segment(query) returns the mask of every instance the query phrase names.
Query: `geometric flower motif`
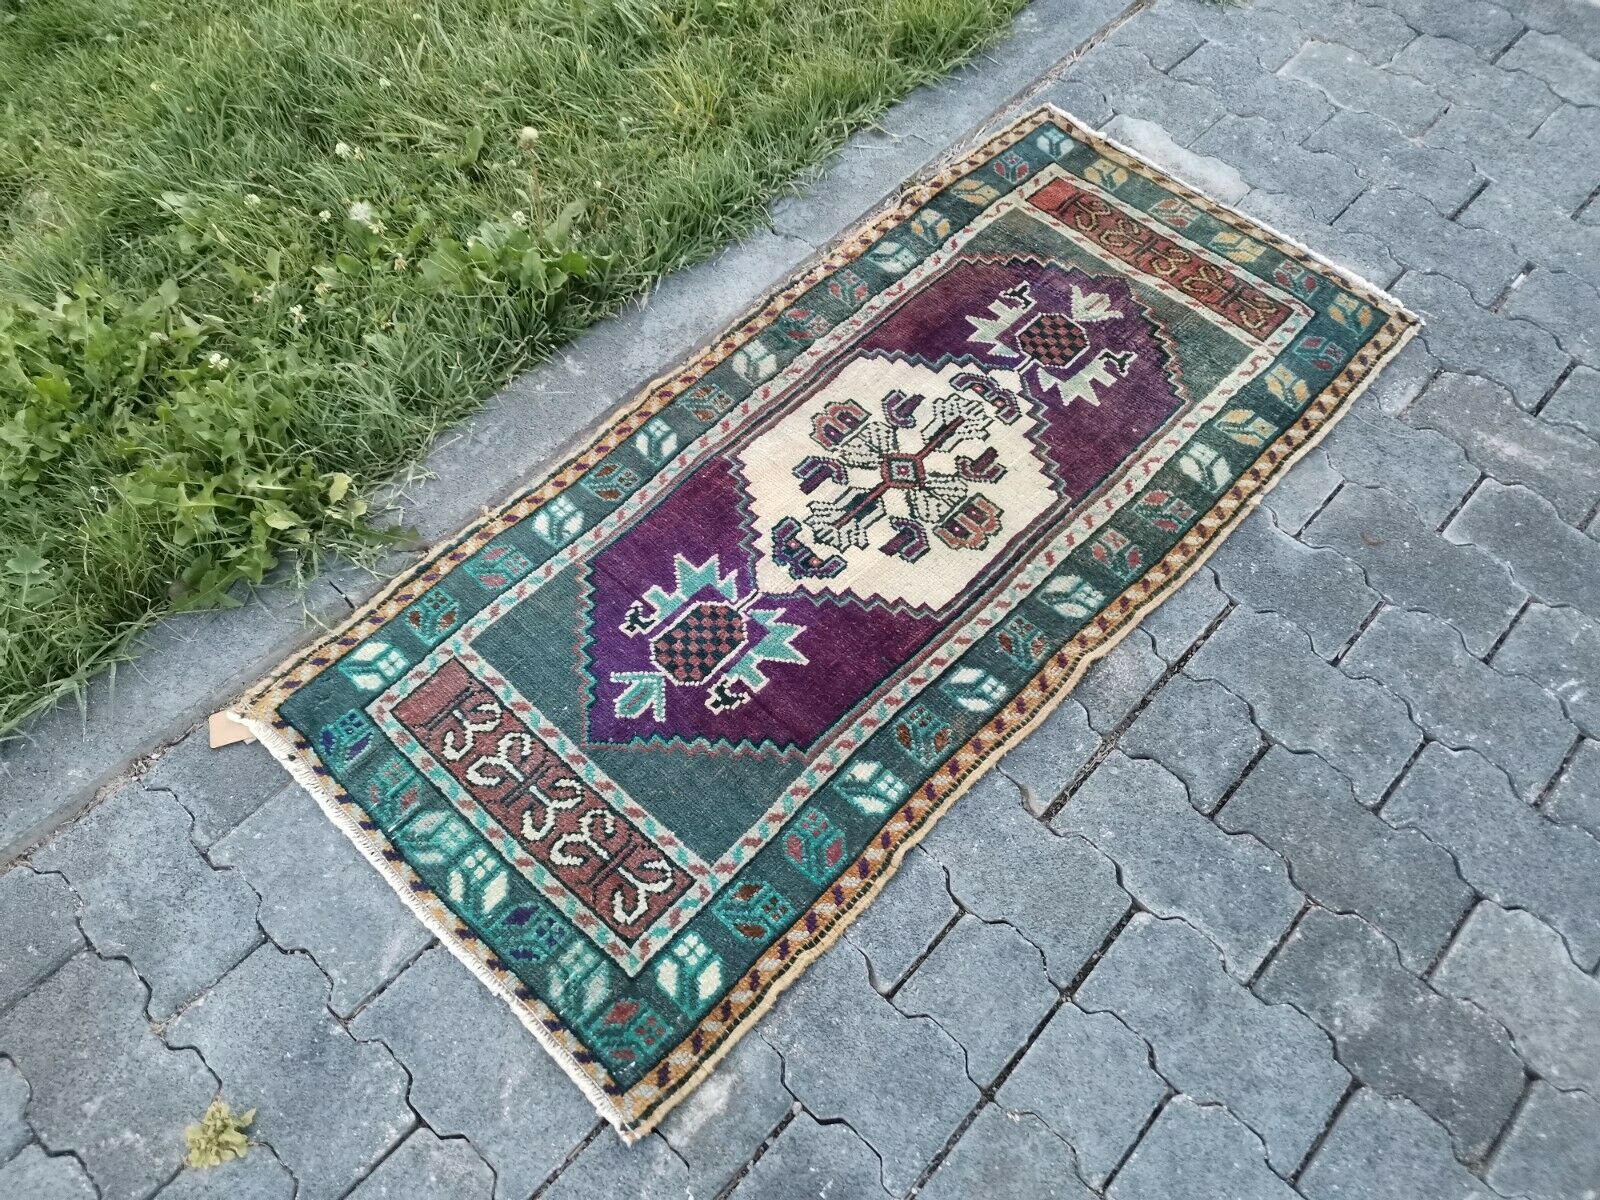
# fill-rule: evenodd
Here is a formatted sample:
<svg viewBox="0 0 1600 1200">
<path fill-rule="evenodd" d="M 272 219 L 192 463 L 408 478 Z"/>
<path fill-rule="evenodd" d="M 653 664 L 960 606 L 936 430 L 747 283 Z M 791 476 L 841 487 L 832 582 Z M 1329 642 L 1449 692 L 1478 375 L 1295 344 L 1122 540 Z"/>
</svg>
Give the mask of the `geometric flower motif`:
<svg viewBox="0 0 1600 1200">
<path fill-rule="evenodd" d="M 1346 327 L 1363 333 L 1369 328 L 1376 316 L 1372 308 L 1349 294 L 1341 292 L 1328 307 L 1328 315 L 1338 323 Z"/>
<path fill-rule="evenodd" d="M 970 666 L 959 666 L 952 671 L 939 683 L 939 690 L 962 708 L 975 713 L 986 713 L 998 707 L 1007 698 L 1008 688 L 999 678 L 979 668 Z"/>
<path fill-rule="evenodd" d="M 678 435 L 668 423 L 659 416 L 651 417 L 632 440 L 635 450 L 650 463 L 660 465 L 675 453 L 679 445 Z"/>
<path fill-rule="evenodd" d="M 509 877 L 503 863 L 481 844 L 469 850 L 448 873 L 445 891 L 451 901 L 458 906 L 471 905 L 481 915 L 491 914 L 506 898 L 509 892 Z"/>
<path fill-rule="evenodd" d="M 843 835 L 834 829 L 824 813 L 815 807 L 810 807 L 803 812 L 784 837 L 783 848 L 785 855 L 806 877 L 819 884 L 829 882 L 845 865 L 846 845 Z"/>
<path fill-rule="evenodd" d="M 535 533 L 542 539 L 554 547 L 561 547 L 570 542 L 583 528 L 585 521 L 582 511 L 569 495 L 563 493 L 545 504 L 533 517 L 530 523 Z"/>
<path fill-rule="evenodd" d="M 1266 248 L 1263 244 L 1235 231 L 1228 230 L 1216 234 L 1212 239 L 1212 246 L 1232 261 L 1243 264 L 1252 262 L 1260 258 Z"/>
<path fill-rule="evenodd" d="M 1077 575 L 1068 573 L 1051 577 L 1040 590 L 1039 598 L 1061 617 L 1071 620 L 1085 621 L 1104 604 L 1106 598 L 1104 593 Z"/>
<path fill-rule="evenodd" d="M 1228 411 L 1217 418 L 1217 428 L 1235 441 L 1252 448 L 1259 448 L 1266 445 L 1273 437 L 1275 430 L 1271 423 L 1248 408 L 1239 407 Z"/>
<path fill-rule="evenodd" d="M 377 691 L 404 673 L 410 665 L 404 654 L 383 641 L 369 641 L 358 647 L 338 662 L 338 670 L 362 691 Z"/>
<path fill-rule="evenodd" d="M 941 761 L 952 745 L 955 736 L 950 724 L 923 703 L 917 702 L 901 712 L 894 728 L 894 737 L 903 750 L 921 766 L 930 767 Z"/>
<path fill-rule="evenodd" d="M 1117 530 L 1107 528 L 1090 546 L 1090 554 L 1120 580 L 1129 581 L 1136 577 L 1143 567 L 1143 549 Z"/>
<path fill-rule="evenodd" d="M 671 1026 L 640 1001 L 624 998 L 613 1003 L 588 1028 L 591 1035 L 590 1048 L 598 1052 L 602 1058 L 614 1067 L 628 1067 L 649 1056 L 652 1050 L 672 1032 Z"/>
<path fill-rule="evenodd" d="M 459 602 L 441 587 L 435 587 L 424 594 L 402 613 L 401 621 L 425 646 L 434 646 L 452 631 L 463 620 Z"/>
<path fill-rule="evenodd" d="M 688 931 L 676 941 L 655 967 L 656 982 L 681 1010 L 692 1017 L 707 1007 L 721 990 L 724 972 L 722 961 L 700 936 Z"/>
<path fill-rule="evenodd" d="M 612 978 L 609 969 L 596 950 L 582 938 L 574 938 L 548 967 L 546 984 L 551 1005 L 564 1014 L 586 1017 L 602 1005 L 612 990 Z"/>
<path fill-rule="evenodd" d="M 1170 534 L 1177 533 L 1195 514 L 1193 507 L 1179 497 L 1164 489 L 1150 489 L 1135 503 L 1134 514 L 1158 530 Z"/>
<path fill-rule="evenodd" d="M 994 639 L 1003 653 L 1023 668 L 1030 669 L 1042 661 L 1049 651 L 1049 643 L 1042 631 L 1024 616 L 1019 613 L 1014 615 L 995 632 Z"/>
<path fill-rule="evenodd" d="M 867 254 L 866 259 L 889 276 L 898 276 L 915 267 L 925 254 L 925 249 L 913 245 L 909 241 L 889 240 L 882 240 Z"/>
<path fill-rule="evenodd" d="M 909 785 L 880 763 L 863 760 L 852 765 L 834 779 L 832 786 L 860 811 L 869 816 L 882 815 L 902 802 L 909 793 Z"/>
<path fill-rule="evenodd" d="M 1177 197 L 1164 197 L 1150 208 L 1151 215 L 1155 216 L 1171 227 L 1181 229 L 1187 228 L 1203 216 L 1202 211 L 1192 204 Z"/>
<path fill-rule="evenodd" d="M 761 383 L 775 374 L 778 368 L 778 361 L 774 353 L 764 345 L 759 337 L 752 340 L 733 354 L 728 361 L 736 374 L 752 385 Z"/>
<path fill-rule="evenodd" d="M 674 404 L 684 409 L 698 422 L 709 423 L 728 410 L 734 402 L 733 396 L 713 383 L 703 381 L 676 398 Z"/>
<path fill-rule="evenodd" d="M 1190 442 L 1179 455 L 1178 466 L 1185 475 L 1214 492 L 1220 492 L 1232 481 L 1233 473 L 1227 461 L 1214 448 L 1199 442 Z"/>
<path fill-rule="evenodd" d="M 401 756 L 391 754 L 368 784 L 368 797 L 364 806 L 371 817 L 385 830 L 392 829 L 410 816 L 421 802 L 424 786 L 421 777 Z"/>
<path fill-rule="evenodd" d="M 994 171 L 1003 178 L 1013 183 L 1021 182 L 1031 171 L 1030 163 L 1014 150 L 1008 149 L 996 158 L 993 164 Z"/>
<path fill-rule="evenodd" d="M 788 925 L 793 915 L 792 905 L 767 882 L 745 881 L 734 886 L 719 899 L 713 910 L 721 921 L 731 930 L 745 939 L 756 942 L 765 941 Z"/>
<path fill-rule="evenodd" d="M 1114 191 L 1129 180 L 1129 172 L 1121 166 L 1113 163 L 1102 157 L 1097 159 L 1084 170 L 1084 178 L 1108 191 Z"/>
<path fill-rule="evenodd" d="M 323 727 L 318 738 L 318 752 L 323 761 L 332 769 L 338 770 L 354 764 L 373 746 L 374 727 L 361 712 L 352 709 Z"/>
<path fill-rule="evenodd" d="M 866 281 L 855 271 L 848 269 L 842 269 L 830 279 L 828 286 L 829 294 L 836 300 L 858 307 L 870 293 L 870 288 Z M 991 201 L 973 201 L 985 204 Z"/>
<path fill-rule="evenodd" d="M 952 187 L 949 193 L 952 197 L 981 208 L 986 208 L 1000 197 L 999 189 L 975 176 L 969 176 Z"/>
<path fill-rule="evenodd" d="M 1343 362 L 1346 356 L 1344 349 L 1331 339 L 1321 336 L 1313 335 L 1302 338 L 1293 348 L 1291 353 L 1309 362 L 1320 371 L 1333 370 Z"/>
<path fill-rule="evenodd" d="M 1309 399 L 1309 387 L 1305 381 L 1281 363 L 1272 367 L 1265 377 L 1265 383 L 1268 390 L 1272 395 L 1297 410 L 1303 407 Z"/>
<path fill-rule="evenodd" d="M 532 570 L 534 564 L 520 549 L 507 543 L 492 543 L 466 562 L 463 567 L 485 590 L 498 591 L 505 589 Z"/>
<path fill-rule="evenodd" d="M 568 930 L 554 910 L 543 904 L 516 904 L 497 917 L 495 943 L 503 955 L 521 963 L 542 963 L 558 952 L 568 940 Z"/>
<path fill-rule="evenodd" d="M 581 484 L 597 498 L 608 503 L 617 503 L 638 487 L 641 481 L 639 475 L 632 469 L 614 461 L 601 464 L 580 479 Z"/>
<path fill-rule="evenodd" d="M 1065 133 L 1052 125 L 1046 124 L 1036 136 L 1034 142 L 1037 147 L 1050 157 L 1058 157 L 1063 149 L 1071 145 L 1071 141 Z"/>
<path fill-rule="evenodd" d="M 1303 266 L 1285 261 L 1274 270 L 1274 280 L 1278 285 L 1302 298 L 1309 298 L 1313 296 L 1322 282 L 1319 276 Z"/>
</svg>

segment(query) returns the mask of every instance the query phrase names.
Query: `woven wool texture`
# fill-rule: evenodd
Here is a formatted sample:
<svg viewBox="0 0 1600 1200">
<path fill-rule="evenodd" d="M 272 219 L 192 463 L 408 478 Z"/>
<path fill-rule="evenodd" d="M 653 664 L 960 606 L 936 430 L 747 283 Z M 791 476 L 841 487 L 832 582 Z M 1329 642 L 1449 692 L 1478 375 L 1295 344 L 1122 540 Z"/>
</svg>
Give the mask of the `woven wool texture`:
<svg viewBox="0 0 1600 1200">
<path fill-rule="evenodd" d="M 245 718 L 447 946 L 512 1007 L 628 1141 L 650 1130 L 866 904 L 933 820 L 1104 653 L 1193 569 L 1415 331 L 1416 321 L 1389 298 L 1047 108 L 1021 120 L 854 231 L 689 363 L 648 387 L 557 472 L 448 542 L 341 630 L 285 665 L 239 705 Z"/>
</svg>

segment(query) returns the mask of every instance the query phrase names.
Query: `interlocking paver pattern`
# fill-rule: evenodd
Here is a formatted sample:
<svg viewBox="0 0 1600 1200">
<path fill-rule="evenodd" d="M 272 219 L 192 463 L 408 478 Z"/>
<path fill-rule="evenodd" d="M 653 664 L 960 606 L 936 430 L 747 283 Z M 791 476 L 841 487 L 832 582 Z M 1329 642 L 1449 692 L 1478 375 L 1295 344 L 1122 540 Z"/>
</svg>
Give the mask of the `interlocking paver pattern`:
<svg viewBox="0 0 1600 1200">
<path fill-rule="evenodd" d="M 1122 10 L 1121 0 L 1036 0 L 1011 43 L 892 111 L 842 151 L 815 187 L 773 205 L 773 227 L 663 287 L 705 302 L 652 305 L 593 334 L 615 393 L 739 308 L 756 281 L 784 272 L 1049 64 L 1063 60 L 1022 104 L 1050 100 L 1398 296 L 1429 324 L 1215 557 L 1117 649 L 914 849 L 875 905 L 650 1139 L 626 1151 L 505 1007 L 432 941 L 256 746 L 211 752 L 193 735 L 0 878 L 0 1196 L 259 1200 L 421 1195 L 470 1200 L 611 1196 L 748 1200 L 1158 1197 L 1162 1200 L 1574 1200 L 1600 1192 L 1600 692 L 1600 7 L 1583 0 L 1152 0 L 1074 59 L 1073 49 Z M 217 1092 L 258 1112 L 250 1156 L 212 1172 L 181 1169 L 182 1130 Z M 482 502 L 458 468 L 461 513 Z"/>
</svg>

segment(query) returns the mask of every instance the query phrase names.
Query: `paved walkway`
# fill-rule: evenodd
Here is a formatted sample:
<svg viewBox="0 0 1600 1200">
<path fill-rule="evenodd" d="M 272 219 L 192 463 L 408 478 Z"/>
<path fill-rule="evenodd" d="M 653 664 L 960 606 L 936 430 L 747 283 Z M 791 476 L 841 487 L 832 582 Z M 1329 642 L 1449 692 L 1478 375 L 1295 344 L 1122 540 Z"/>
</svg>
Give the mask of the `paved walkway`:
<svg viewBox="0 0 1600 1200">
<path fill-rule="evenodd" d="M 1600 1172 L 1600 529 L 1600 10 L 1583 0 L 1259 0 L 1247 10 L 1159 0 L 1042 93 L 1252 214 L 1385 285 L 1430 321 L 1425 333 L 1184 591 L 1094 670 L 1068 702 L 943 821 L 842 945 L 820 962 L 659 1134 L 625 1151 L 522 1028 L 412 920 L 327 821 L 254 747 L 213 754 L 191 738 L 0 878 L 0 1196 L 21 1198 L 644 1197 L 1111 1197 L 1115 1200 L 1593 1200 Z M 209 1173 L 180 1172 L 181 1132 L 218 1090 L 237 1107 L 257 1107 L 257 1143 L 244 1161 Z M 811 220 L 802 204 L 780 206 L 778 224 Z"/>
</svg>

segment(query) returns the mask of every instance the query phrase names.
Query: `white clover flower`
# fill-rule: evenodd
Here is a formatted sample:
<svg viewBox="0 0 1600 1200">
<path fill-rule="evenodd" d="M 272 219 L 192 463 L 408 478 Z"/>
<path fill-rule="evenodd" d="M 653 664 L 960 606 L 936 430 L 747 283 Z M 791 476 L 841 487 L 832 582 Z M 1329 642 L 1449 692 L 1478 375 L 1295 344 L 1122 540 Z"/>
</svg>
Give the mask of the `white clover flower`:
<svg viewBox="0 0 1600 1200">
<path fill-rule="evenodd" d="M 290 307 L 289 313 L 296 325 L 303 324 L 305 317 L 303 307 L 297 304 Z"/>
<path fill-rule="evenodd" d="M 511 214 L 510 219 L 512 223 L 520 227 L 527 228 L 529 224 L 529 218 L 527 213 L 522 210 L 516 210 Z"/>
<path fill-rule="evenodd" d="M 519 148 L 525 151 L 530 151 L 536 147 L 540 139 L 540 133 L 535 127 L 525 126 L 519 131 L 517 141 Z"/>
<path fill-rule="evenodd" d="M 347 142 L 339 141 L 334 148 L 334 152 L 336 156 L 342 159 L 347 159 L 351 158 L 354 152 L 351 146 Z"/>
<path fill-rule="evenodd" d="M 402 255 L 396 255 L 393 260 L 393 270 L 396 272 L 401 272 L 407 269 L 408 265 L 408 260 Z"/>
<path fill-rule="evenodd" d="M 148 341 L 152 344 L 159 345 L 167 342 L 171 339 L 165 332 L 157 330 L 149 332 Z"/>
<path fill-rule="evenodd" d="M 262 203 L 262 199 L 260 195 L 252 193 L 248 193 L 244 199 L 248 207 L 259 207 Z"/>
<path fill-rule="evenodd" d="M 318 215 L 319 219 L 322 223 L 327 223 L 331 221 L 332 215 L 330 210 L 325 209 L 320 211 Z"/>
<path fill-rule="evenodd" d="M 219 352 L 213 351 L 208 356 L 206 361 L 212 368 L 220 372 L 225 371 L 231 366 L 231 360 Z"/>
<path fill-rule="evenodd" d="M 320 296 L 328 294 L 332 289 L 332 285 L 324 280 L 316 283 L 313 288 L 314 293 Z"/>
<path fill-rule="evenodd" d="M 350 205 L 347 215 L 352 222 L 365 226 L 370 232 L 377 233 L 381 232 L 383 227 L 371 205 L 365 201 L 356 201 Z"/>
</svg>

